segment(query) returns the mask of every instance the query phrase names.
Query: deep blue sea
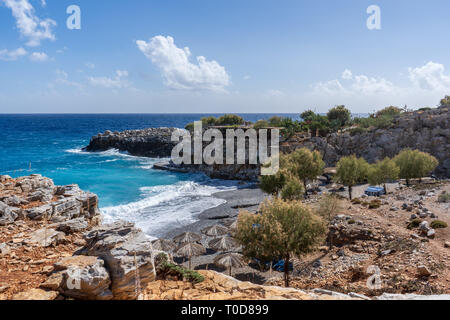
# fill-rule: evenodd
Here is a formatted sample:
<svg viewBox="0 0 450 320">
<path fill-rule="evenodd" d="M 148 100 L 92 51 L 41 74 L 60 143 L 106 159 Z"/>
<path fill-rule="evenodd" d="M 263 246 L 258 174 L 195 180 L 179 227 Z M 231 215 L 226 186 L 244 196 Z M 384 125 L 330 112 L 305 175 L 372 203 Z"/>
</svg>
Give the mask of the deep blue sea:
<svg viewBox="0 0 450 320">
<path fill-rule="evenodd" d="M 151 167 L 158 159 L 135 157 L 112 150 L 96 153 L 81 152 L 81 148 L 89 144 L 90 137 L 106 130 L 117 131 L 155 127 L 174 127 L 183 128 L 188 123 L 210 115 L 202 114 L 119 114 L 109 115 L 105 114 L 73 115 L 40 114 L 22 115 L 0 115 L 0 174 L 6 174 L 15 177 L 38 173 L 53 179 L 56 185 L 77 184 L 83 189 L 95 193 L 99 196 L 100 208 L 106 220 L 124 219 L 134 222 L 150 236 L 158 237 L 169 229 L 189 224 L 195 221 L 195 216 L 206 209 L 222 204 L 221 200 L 211 197 L 214 192 L 228 190 L 238 187 L 236 182 L 210 179 L 201 174 L 183 174 L 155 170 Z M 269 118 L 274 114 L 241 114 L 243 118 L 250 121 Z M 295 118 L 299 115 L 286 115 Z"/>
</svg>

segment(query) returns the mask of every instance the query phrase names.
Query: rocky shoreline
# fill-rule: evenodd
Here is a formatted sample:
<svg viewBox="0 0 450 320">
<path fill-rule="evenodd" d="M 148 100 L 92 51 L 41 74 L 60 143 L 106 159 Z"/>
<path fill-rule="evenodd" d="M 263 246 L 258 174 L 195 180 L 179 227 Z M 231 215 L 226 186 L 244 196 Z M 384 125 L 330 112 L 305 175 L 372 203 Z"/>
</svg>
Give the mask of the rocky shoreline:
<svg viewBox="0 0 450 320">
<path fill-rule="evenodd" d="M 396 215 L 402 222 L 401 211 L 394 204 L 400 201 L 412 201 L 404 210 L 428 206 L 434 203 L 438 190 L 425 191 L 418 201 L 406 194 L 387 200 L 388 208 L 365 213 L 366 209 L 353 205 L 351 216 L 339 215 L 336 224 L 340 241 L 339 246 L 326 254 L 327 258 L 308 257 L 307 261 L 315 262 L 313 271 L 295 261 L 298 275 L 294 274 L 293 282 L 298 289 L 282 288 L 277 286 L 281 280 L 268 274 L 259 272 L 255 280 L 255 270 L 247 266 L 234 275 L 238 280 L 223 275 L 221 270 L 207 270 L 216 252 L 210 252 L 204 256 L 195 258 L 195 267 L 206 280 L 194 286 L 178 280 L 158 280 L 159 260 L 155 258 L 161 251 L 155 250 L 146 235 L 131 223 L 120 221 L 106 225 L 101 225 L 101 214 L 98 209 L 96 195 L 80 190 L 77 185 L 55 186 L 51 180 L 38 175 L 13 179 L 7 176 L 0 176 L 0 222 L 0 299 L 30 300 L 79 299 L 85 300 L 174 299 L 284 299 L 313 300 L 370 299 L 357 284 L 343 283 L 339 287 L 348 289 L 343 292 L 331 289 L 336 274 L 343 276 L 355 268 L 353 264 L 361 266 L 371 258 L 382 266 L 383 274 L 395 277 L 392 264 L 395 259 L 397 268 L 405 267 L 406 281 L 413 282 L 415 265 L 419 265 L 419 279 L 414 281 L 432 286 L 435 293 L 450 275 L 438 267 L 448 263 L 448 256 L 440 241 L 446 238 L 447 231 L 436 231 L 434 236 L 423 241 L 418 235 L 411 234 L 411 240 L 406 240 L 410 231 L 405 228 L 397 231 Z M 227 202 L 217 207 L 207 210 L 198 216 L 199 221 L 186 228 L 169 232 L 167 238 L 186 230 L 197 231 L 214 224 L 230 225 L 234 222 L 240 209 L 256 212 L 261 201 L 266 197 L 258 188 L 243 186 L 238 190 L 222 192 L 213 195 Z M 450 299 L 448 295 L 431 296 L 387 294 L 397 290 L 376 293 L 374 299 Z M 431 216 L 427 208 L 427 219 L 433 216 L 448 221 L 448 213 L 440 211 L 442 206 L 433 204 L 431 208 L 434 212 Z M 386 218 L 396 226 L 382 227 Z M 255 284 L 256 279 L 266 279 L 260 284 Z M 448 192 L 448 183 L 442 187 Z M 369 234 L 363 230 L 376 230 Z M 402 238 L 402 242 L 397 244 L 396 239 Z M 346 223 L 355 219 L 355 224 Z"/>
</svg>

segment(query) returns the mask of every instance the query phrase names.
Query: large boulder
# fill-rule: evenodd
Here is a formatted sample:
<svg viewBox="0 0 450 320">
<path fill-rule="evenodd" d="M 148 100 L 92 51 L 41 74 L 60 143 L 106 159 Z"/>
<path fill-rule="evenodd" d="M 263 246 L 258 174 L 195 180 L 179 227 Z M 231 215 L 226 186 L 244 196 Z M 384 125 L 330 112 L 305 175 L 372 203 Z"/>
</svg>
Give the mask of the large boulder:
<svg viewBox="0 0 450 320">
<path fill-rule="evenodd" d="M 65 233 L 66 234 L 70 234 L 84 231 L 89 228 L 89 224 L 84 217 L 79 217 L 81 218 L 78 218 L 50 225 L 49 227 L 54 228 L 59 231 L 61 231 Z"/>
<path fill-rule="evenodd" d="M 50 228 L 41 228 L 31 233 L 29 238 L 25 240 L 25 244 L 33 244 L 44 247 L 55 246 L 62 243 L 66 241 L 64 233 L 55 230 Z"/>
<path fill-rule="evenodd" d="M 17 209 L 11 207 L 0 201 L 0 226 L 4 226 L 10 224 L 11 224 L 16 220 L 18 216 Z"/>
<path fill-rule="evenodd" d="M 155 278 L 154 268 L 152 260 L 151 242 L 142 231 L 134 227 L 134 224 L 126 222 L 120 221 L 115 223 L 98 227 L 85 234 L 84 238 L 88 242 L 81 252 L 84 255 L 99 257 L 105 261 L 105 265 L 111 277 L 111 289 L 115 299 L 137 299 L 137 294 L 136 286 L 139 281 L 142 288 Z M 139 279 L 135 278 L 138 273 Z"/>
<path fill-rule="evenodd" d="M 75 256 L 64 258 L 55 264 L 55 272 L 40 287 L 51 290 L 57 290 L 66 297 L 85 300 L 109 300 L 113 298 L 110 288 L 111 281 L 108 273 L 104 266 L 104 261 L 96 257 L 86 256 Z"/>
</svg>

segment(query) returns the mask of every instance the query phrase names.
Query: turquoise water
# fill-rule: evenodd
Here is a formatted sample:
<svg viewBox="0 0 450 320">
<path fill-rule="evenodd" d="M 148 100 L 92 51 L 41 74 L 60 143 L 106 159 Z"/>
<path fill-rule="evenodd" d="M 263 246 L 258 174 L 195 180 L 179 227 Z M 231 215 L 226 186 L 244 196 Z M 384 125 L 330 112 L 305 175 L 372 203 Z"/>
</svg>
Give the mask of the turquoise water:
<svg viewBox="0 0 450 320">
<path fill-rule="evenodd" d="M 156 114 L 143 115 L 0 115 L 0 174 L 7 174 L 15 177 L 37 173 L 52 178 L 57 185 L 78 184 L 82 189 L 96 193 L 99 197 L 99 206 L 106 220 L 125 219 L 134 222 L 151 236 L 155 237 L 159 236 L 169 229 L 195 222 L 195 215 L 206 209 L 222 204 L 220 200 L 210 196 L 217 191 L 233 189 L 237 187 L 236 182 L 210 179 L 200 174 L 183 174 L 154 170 L 151 165 L 159 159 L 135 157 L 112 150 L 96 153 L 85 153 L 80 150 L 89 143 L 90 137 L 106 130 L 118 131 L 151 127 L 175 127 L 182 128 L 186 124 L 207 115 L 188 114 L 162 115 Z M 243 114 L 244 119 L 252 121 L 268 118 L 273 115 L 261 114 Z"/>
</svg>

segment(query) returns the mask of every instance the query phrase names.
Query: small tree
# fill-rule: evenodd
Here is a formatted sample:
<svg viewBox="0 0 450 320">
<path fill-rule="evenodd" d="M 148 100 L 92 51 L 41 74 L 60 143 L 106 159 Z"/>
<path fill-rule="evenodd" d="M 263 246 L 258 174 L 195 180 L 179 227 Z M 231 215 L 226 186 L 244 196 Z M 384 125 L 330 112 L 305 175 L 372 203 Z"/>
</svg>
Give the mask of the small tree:
<svg viewBox="0 0 450 320">
<path fill-rule="evenodd" d="M 285 200 L 300 200 L 301 196 L 302 195 L 304 191 L 302 183 L 297 177 L 291 175 L 287 177 L 287 180 L 285 184 L 281 190 L 280 193 L 281 198 Z"/>
<path fill-rule="evenodd" d="M 290 165 L 289 170 L 302 181 L 304 185 L 305 197 L 308 195 L 307 190 L 307 184 L 308 180 L 313 180 L 323 173 L 323 171 L 325 164 L 319 151 L 312 151 L 306 148 L 302 148 L 297 150 L 290 155 Z"/>
<path fill-rule="evenodd" d="M 378 118 L 381 117 L 385 116 L 392 117 L 392 118 L 401 114 L 403 111 L 401 108 L 393 106 L 389 106 L 377 112 L 375 116 Z"/>
<path fill-rule="evenodd" d="M 225 126 L 229 125 L 230 126 L 237 125 L 241 125 L 244 123 L 244 119 L 241 117 L 237 115 L 231 114 L 226 114 L 217 119 L 216 124 L 217 125 Z"/>
<path fill-rule="evenodd" d="M 392 159 L 387 157 L 383 160 L 378 162 L 371 166 L 369 171 L 368 180 L 370 184 L 375 185 L 379 185 L 383 184 L 384 189 L 386 194 L 387 194 L 386 182 L 390 180 L 394 180 L 398 179 L 400 169 Z"/>
<path fill-rule="evenodd" d="M 440 104 L 441 107 L 450 107 L 450 96 L 448 95 L 446 95 L 445 98 L 441 99 Z"/>
<path fill-rule="evenodd" d="M 406 180 L 407 187 L 408 185 L 409 187 L 411 179 L 419 179 L 424 177 L 434 171 L 440 162 L 433 156 L 427 153 L 417 150 L 405 149 L 398 154 L 394 159 L 395 163 L 399 168 L 399 177 Z"/>
<path fill-rule="evenodd" d="M 351 120 L 351 112 L 343 105 L 330 109 L 329 112 L 328 110 L 327 116 L 330 123 L 336 123 L 338 127 L 342 127 L 349 123 Z"/>
<path fill-rule="evenodd" d="M 290 175 L 287 169 L 286 169 L 288 165 L 289 161 L 289 157 L 284 154 L 280 154 L 279 165 L 280 169 L 276 174 L 272 175 L 264 175 L 259 177 L 259 186 L 261 190 L 269 194 L 273 195 L 278 196 L 281 191 L 287 182 L 288 178 Z"/>
<path fill-rule="evenodd" d="M 326 231 L 325 223 L 322 218 L 313 213 L 312 209 L 298 201 L 293 201 L 289 202 L 276 198 L 272 200 L 266 200 L 261 207 L 261 214 L 255 215 L 248 212 L 242 212 L 239 216 L 237 229 L 235 237 L 243 246 L 243 254 L 249 258 L 262 257 L 270 261 L 281 257 L 284 261 L 284 274 L 285 286 L 289 288 L 289 265 L 293 256 L 300 256 L 309 253 L 322 241 Z"/>
<path fill-rule="evenodd" d="M 337 164 L 337 172 L 335 178 L 337 181 L 343 184 L 348 187 L 348 191 L 350 200 L 352 200 L 352 189 L 356 184 L 364 182 L 367 179 L 369 171 L 369 164 L 362 158 L 358 158 L 354 155 L 350 156 L 341 158 Z"/>
</svg>

